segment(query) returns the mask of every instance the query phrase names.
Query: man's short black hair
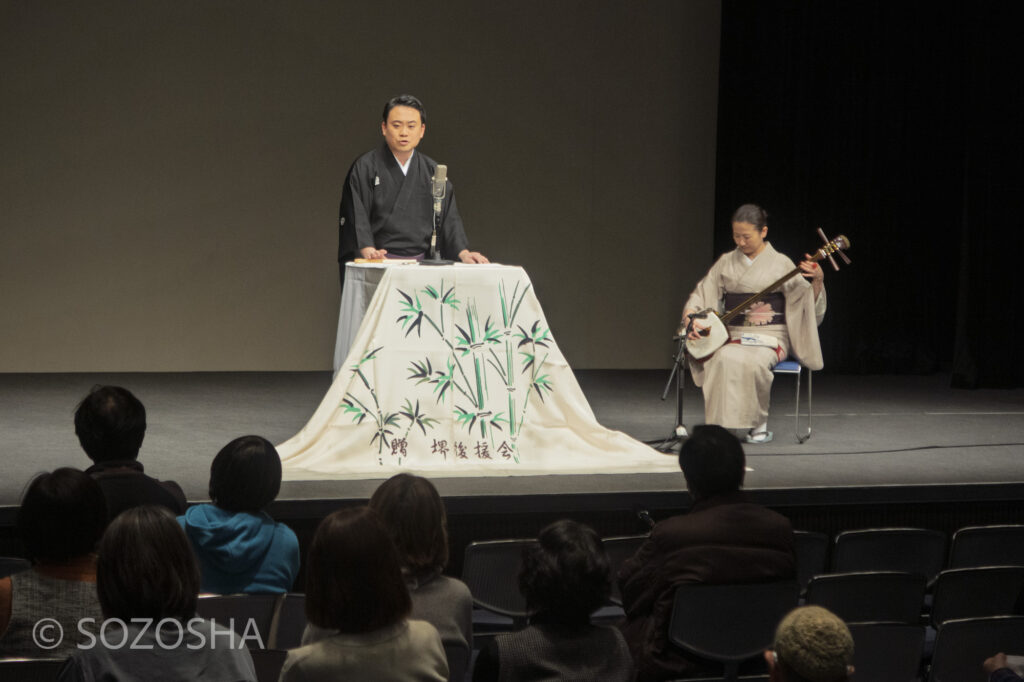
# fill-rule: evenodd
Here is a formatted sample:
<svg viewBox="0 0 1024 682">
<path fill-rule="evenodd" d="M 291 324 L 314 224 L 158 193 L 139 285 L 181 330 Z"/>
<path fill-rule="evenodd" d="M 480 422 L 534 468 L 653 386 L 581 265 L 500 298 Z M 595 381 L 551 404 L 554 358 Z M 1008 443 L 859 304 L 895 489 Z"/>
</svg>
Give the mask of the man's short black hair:
<svg viewBox="0 0 1024 682">
<path fill-rule="evenodd" d="M 141 402 L 127 389 L 117 386 L 95 386 L 76 408 L 74 419 L 75 432 L 84 451 L 95 462 L 136 459 L 145 435 L 146 425 L 146 412 Z"/>
<path fill-rule="evenodd" d="M 259 436 L 251 435 L 235 439 L 222 448 L 212 462 L 209 485 L 209 495 L 215 505 L 227 511 L 259 513 L 275 499 L 280 489 L 282 477 L 282 467 L 279 455 L 271 442 Z"/>
<path fill-rule="evenodd" d="M 425 109 L 421 101 L 414 96 L 407 94 L 403 94 L 391 98 L 385 105 L 383 112 L 382 119 L 385 123 L 388 119 L 388 116 L 391 110 L 397 106 L 404 106 L 413 108 L 419 112 L 422 124 L 426 124 L 426 118 Z"/>
<path fill-rule="evenodd" d="M 742 486 L 745 472 L 745 455 L 738 438 L 726 429 L 718 425 L 706 424 L 696 426 L 689 437 L 682 445 L 679 456 L 679 463 L 690 491 L 698 498 L 705 498 L 737 491 Z"/>
<path fill-rule="evenodd" d="M 93 552 L 107 524 L 107 506 L 102 490 L 97 482 L 87 474 L 74 468 L 60 468 L 50 473 L 44 473 L 35 477 L 28 486 L 17 514 L 16 527 L 30 558 L 35 561 L 61 562 Z"/>
</svg>

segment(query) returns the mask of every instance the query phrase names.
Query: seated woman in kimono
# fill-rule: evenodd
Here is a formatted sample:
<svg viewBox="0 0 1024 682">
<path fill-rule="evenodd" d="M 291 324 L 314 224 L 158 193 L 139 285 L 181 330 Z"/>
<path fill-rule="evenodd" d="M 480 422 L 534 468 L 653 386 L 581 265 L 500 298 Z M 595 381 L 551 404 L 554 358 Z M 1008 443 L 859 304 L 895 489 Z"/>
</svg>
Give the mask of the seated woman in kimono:
<svg viewBox="0 0 1024 682">
<path fill-rule="evenodd" d="M 767 425 L 773 366 L 791 354 L 811 370 L 820 370 L 823 364 L 817 329 L 825 313 L 826 303 L 822 268 L 808 259 L 800 264 L 803 276 L 789 279 L 775 291 L 766 294 L 730 323 L 728 329 L 731 340 L 711 355 L 699 361 L 691 358 L 690 366 L 696 385 L 702 386 L 705 400 L 705 422 L 733 429 L 747 429 L 747 443 L 765 443 L 773 439 Z M 788 257 L 776 251 L 767 240 L 767 213 L 759 206 L 746 204 L 737 209 L 732 218 L 732 232 L 736 248 L 720 257 L 690 295 L 685 305 L 679 332 L 696 341 L 705 323 L 699 318 L 690 319 L 695 313 L 710 308 L 720 312 L 731 309 L 794 269 L 794 264 Z"/>
</svg>

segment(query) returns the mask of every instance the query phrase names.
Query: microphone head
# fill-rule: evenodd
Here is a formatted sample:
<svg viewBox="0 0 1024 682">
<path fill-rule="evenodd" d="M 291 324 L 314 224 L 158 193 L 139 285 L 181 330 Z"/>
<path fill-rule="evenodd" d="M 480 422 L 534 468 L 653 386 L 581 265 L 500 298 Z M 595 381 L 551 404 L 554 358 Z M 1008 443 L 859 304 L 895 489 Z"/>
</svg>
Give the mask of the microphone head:
<svg viewBox="0 0 1024 682">
<path fill-rule="evenodd" d="M 436 167 L 433 179 L 436 182 L 442 183 L 446 181 L 447 171 L 447 166 L 443 164 L 438 164 Z"/>
</svg>

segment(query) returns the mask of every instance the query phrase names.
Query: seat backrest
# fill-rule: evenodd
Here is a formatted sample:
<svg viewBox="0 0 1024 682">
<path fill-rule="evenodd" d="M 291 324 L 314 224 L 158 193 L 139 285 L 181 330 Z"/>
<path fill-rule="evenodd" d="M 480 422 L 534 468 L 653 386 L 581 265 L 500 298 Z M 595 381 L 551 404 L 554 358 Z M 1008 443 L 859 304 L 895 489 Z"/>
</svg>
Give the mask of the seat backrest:
<svg viewBox="0 0 1024 682">
<path fill-rule="evenodd" d="M 617 536 L 602 539 L 602 543 L 609 560 L 612 589 L 610 600 L 613 604 L 621 605 L 621 595 L 615 578 L 621 565 L 627 560 L 632 557 L 649 536 L 645 535 L 637 535 L 633 536 Z"/>
<path fill-rule="evenodd" d="M 987 618 L 973 618 L 946 621 L 937 631 L 928 682 L 987 682 L 989 676 L 982 668 L 982 663 L 997 652 L 1019 652 L 1024 641 L 1024 616 L 998 616 Z"/>
<path fill-rule="evenodd" d="M 848 623 L 854 642 L 854 679 L 866 680 L 872 682 L 913 682 L 918 680 L 924 651 L 925 631 L 924 626 L 892 623 L 869 623 Z"/>
<path fill-rule="evenodd" d="M 737 682 L 770 682 L 771 680 L 770 676 L 766 675 L 741 675 L 736 678 Z M 687 677 L 685 682 L 732 682 L 728 678 L 722 677 Z"/>
<path fill-rule="evenodd" d="M 848 623 L 857 622 L 885 621 L 910 624 L 919 624 L 924 601 L 926 582 L 924 575 L 917 573 L 890 572 L 862 572 L 825 574 L 816 576 L 809 582 L 805 595 L 805 602 L 823 607 L 831 611 Z"/>
<path fill-rule="evenodd" d="M 1024 566 L 1024 525 L 992 525 L 967 527 L 960 529 L 953 534 L 948 568 L 960 568 L 986 566 Z"/>
<path fill-rule="evenodd" d="M 444 642 L 443 645 L 449 668 L 449 682 L 464 682 L 466 676 L 469 668 L 472 653 L 467 646 L 461 642 L 456 643 L 452 642 Z"/>
<path fill-rule="evenodd" d="M 933 596 L 931 619 L 935 628 L 947 620 L 1004 615 L 1014 615 L 1016 603 L 1024 585 L 1024 566 L 990 566 L 983 567 L 950 569 L 940 572 L 935 581 Z"/>
<path fill-rule="evenodd" d="M 31 568 L 31 562 L 26 559 L 18 557 L 0 557 L 0 579 Z"/>
<path fill-rule="evenodd" d="M 807 584 L 812 577 L 825 572 L 829 537 L 823 533 L 811 531 L 793 530 L 795 552 L 797 563 L 797 578 L 802 590 L 806 588 Z"/>
<path fill-rule="evenodd" d="M 276 594 L 234 594 L 232 595 L 215 595 L 201 596 L 197 602 L 197 612 L 200 617 L 216 621 L 217 625 L 234 630 L 238 635 L 246 637 L 246 645 L 250 648 L 255 648 L 253 627 L 258 633 L 264 647 L 269 645 L 273 619 L 280 595 Z"/>
<path fill-rule="evenodd" d="M 832 571 L 837 572 L 892 571 L 923 574 L 930 581 L 946 566 L 946 535 L 940 531 L 917 528 L 875 528 L 840 532 L 835 538 L 832 557 Z"/>
<path fill-rule="evenodd" d="M 285 650 L 300 647 L 303 633 L 307 623 L 305 608 L 305 595 L 301 593 L 288 593 L 281 596 L 275 612 L 271 629 L 272 635 L 267 647 Z"/>
<path fill-rule="evenodd" d="M 278 682 L 281 671 L 287 657 L 287 652 L 279 649 L 272 649 L 250 648 L 250 653 L 252 657 L 258 682 Z"/>
<path fill-rule="evenodd" d="M 0 659 L 0 680 L 7 682 L 44 682 L 57 679 L 58 674 L 62 669 L 65 661 L 62 657 L 52 659 Z"/>
<path fill-rule="evenodd" d="M 676 588 L 668 635 L 672 644 L 691 654 L 725 664 L 733 676 L 740 662 L 760 655 L 771 646 L 776 628 L 782 617 L 797 605 L 799 590 L 796 580 L 766 583 L 713 585 L 701 584 L 680 584 Z"/>
<path fill-rule="evenodd" d="M 462 577 L 463 581 L 469 588 L 476 606 L 514 618 L 526 618 L 526 603 L 518 588 L 518 576 L 522 562 L 522 553 L 524 548 L 536 543 L 536 540 L 513 539 L 475 542 L 468 544 L 465 550 Z"/>
</svg>

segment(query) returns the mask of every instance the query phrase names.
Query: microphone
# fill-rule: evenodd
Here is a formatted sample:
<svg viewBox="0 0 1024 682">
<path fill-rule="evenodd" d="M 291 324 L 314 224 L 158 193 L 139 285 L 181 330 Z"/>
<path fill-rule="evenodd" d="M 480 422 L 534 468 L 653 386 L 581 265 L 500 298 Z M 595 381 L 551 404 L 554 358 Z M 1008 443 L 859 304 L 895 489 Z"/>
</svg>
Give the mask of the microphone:
<svg viewBox="0 0 1024 682">
<path fill-rule="evenodd" d="M 442 202 L 446 193 L 446 186 L 447 166 L 443 164 L 437 164 L 431 180 L 432 185 L 431 192 L 433 199 L 433 221 L 429 252 L 429 258 L 423 262 L 433 262 L 437 264 L 445 263 L 440 258 L 437 248 L 437 230 L 441 220 Z"/>
<path fill-rule="evenodd" d="M 434 175 L 432 178 L 432 191 L 434 212 L 439 215 L 441 211 L 441 204 L 446 194 L 446 186 L 447 166 L 443 164 L 437 164 Z"/>
</svg>

